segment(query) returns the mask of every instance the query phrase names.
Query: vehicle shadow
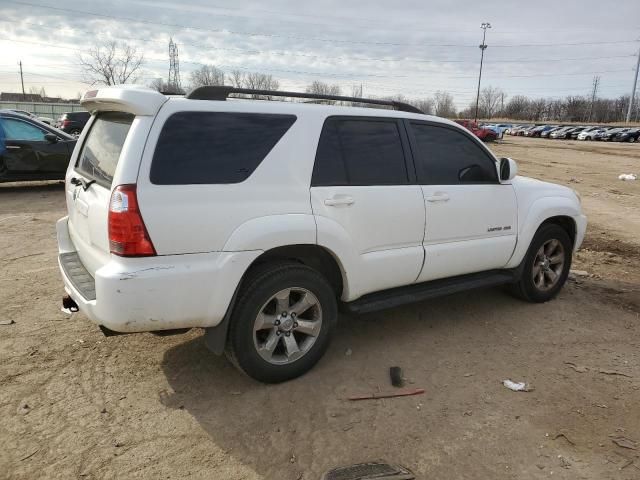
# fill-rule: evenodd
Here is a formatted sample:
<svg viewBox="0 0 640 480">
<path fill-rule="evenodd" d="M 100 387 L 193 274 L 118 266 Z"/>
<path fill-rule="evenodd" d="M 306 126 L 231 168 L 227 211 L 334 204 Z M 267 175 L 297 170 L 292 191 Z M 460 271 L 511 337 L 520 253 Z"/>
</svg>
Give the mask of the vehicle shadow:
<svg viewBox="0 0 640 480">
<path fill-rule="evenodd" d="M 237 461 L 265 478 L 294 479 L 318 478 L 329 468 L 383 458 L 417 469 L 416 450 L 422 451 L 441 439 L 425 434 L 425 429 L 433 428 L 416 419 L 416 408 L 438 396 L 435 385 L 448 383 L 452 367 L 463 369 L 478 368 L 476 355 L 473 360 L 463 358 L 476 341 L 483 345 L 483 362 L 490 362 L 498 350 L 485 346 L 499 341 L 506 325 L 523 321 L 524 317 L 516 312 L 537 307 L 514 300 L 498 289 L 462 294 L 364 316 L 341 316 L 331 348 L 315 368 L 301 378 L 279 385 L 260 384 L 241 374 L 223 357 L 218 357 L 208 352 L 201 337 L 176 346 L 165 352 L 162 367 L 172 391 L 159 399 L 166 407 L 184 409 L 192 415 L 216 445 Z M 347 396 L 393 390 L 389 383 L 389 366 L 402 366 L 408 381 L 407 388 L 426 388 L 427 395 L 379 401 L 349 402 Z M 450 399 L 443 397 L 441 402 L 446 405 Z M 457 354 L 461 365 L 455 365 Z"/>
</svg>

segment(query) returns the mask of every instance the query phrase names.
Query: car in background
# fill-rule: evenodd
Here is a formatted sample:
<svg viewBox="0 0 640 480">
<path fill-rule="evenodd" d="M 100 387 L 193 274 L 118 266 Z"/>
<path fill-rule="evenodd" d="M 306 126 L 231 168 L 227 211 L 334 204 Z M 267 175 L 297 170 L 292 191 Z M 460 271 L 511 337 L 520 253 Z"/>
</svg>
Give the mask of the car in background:
<svg viewBox="0 0 640 480">
<path fill-rule="evenodd" d="M 567 126 L 560 129 L 556 130 L 549 135 L 549 138 L 554 139 L 563 139 L 567 138 L 567 135 L 576 127 L 569 126 Z"/>
<path fill-rule="evenodd" d="M 555 132 L 563 128 L 566 128 L 563 126 L 553 126 L 553 127 L 549 129 L 542 132 L 541 131 L 540 137 L 543 138 L 550 138 L 550 135 Z"/>
<path fill-rule="evenodd" d="M 619 133 L 623 133 L 630 129 L 629 128 L 615 127 L 617 128 L 612 128 L 602 134 L 599 140 L 604 141 L 608 141 L 612 140 L 613 137 Z"/>
<path fill-rule="evenodd" d="M 90 113 L 86 111 L 80 111 L 76 112 L 66 112 L 60 115 L 55 125 L 57 128 L 77 138 L 79 136 L 90 117 Z"/>
<path fill-rule="evenodd" d="M 484 142 L 494 141 L 498 138 L 498 134 L 493 130 L 488 128 L 480 127 L 475 121 L 462 119 L 464 120 L 455 120 L 455 122 L 464 127 L 475 135 Z"/>
<path fill-rule="evenodd" d="M 4 131 L 6 153 L 0 156 L 0 182 L 40 180 L 63 180 L 76 142 L 75 138 L 30 116 L 23 115 L 10 110 L 0 110 L 0 127 Z"/>
<path fill-rule="evenodd" d="M 632 128 L 625 131 L 619 132 L 612 137 L 610 141 L 619 142 L 625 142 L 634 143 L 639 140 L 640 134 L 640 129 L 636 128 Z"/>
<path fill-rule="evenodd" d="M 516 125 L 509 129 L 509 134 L 513 136 L 517 136 L 519 133 L 520 132 L 527 128 L 528 128 L 532 125 Z"/>
<path fill-rule="evenodd" d="M 552 129 L 556 127 L 549 125 L 542 125 L 534 128 L 525 132 L 527 136 L 537 138 L 541 137 L 544 132 Z"/>
<path fill-rule="evenodd" d="M 570 133 L 567 137 L 567 139 L 577 139 L 578 135 L 584 131 L 600 128 L 598 127 L 575 127 Z"/>
<path fill-rule="evenodd" d="M 497 133 L 498 138 L 503 138 L 505 133 L 507 133 L 510 128 L 512 128 L 512 125 L 508 124 L 483 124 L 482 127 L 491 129 L 492 130 Z"/>
<path fill-rule="evenodd" d="M 581 141 L 590 141 L 598 139 L 598 135 L 599 136 L 607 132 L 607 129 L 602 127 L 592 127 L 579 132 L 576 138 Z"/>
<path fill-rule="evenodd" d="M 46 117 L 38 116 L 27 111 L 15 109 L 12 109 L 13 112 L 21 114 L 40 121 L 47 124 L 48 125 L 53 125 L 53 122 L 54 123 L 52 118 Z"/>
</svg>

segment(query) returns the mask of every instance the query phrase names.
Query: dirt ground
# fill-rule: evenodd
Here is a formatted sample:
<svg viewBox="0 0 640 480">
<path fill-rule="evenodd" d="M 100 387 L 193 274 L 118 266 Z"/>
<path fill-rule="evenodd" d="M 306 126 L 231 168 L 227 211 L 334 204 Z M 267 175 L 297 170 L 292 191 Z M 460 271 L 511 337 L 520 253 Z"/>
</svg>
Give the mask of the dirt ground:
<svg viewBox="0 0 640 480">
<path fill-rule="evenodd" d="M 639 479 L 640 474 L 640 182 L 619 182 L 619 173 L 640 173 L 640 146 L 511 138 L 491 147 L 500 155 L 516 158 L 523 174 L 566 184 L 580 191 L 590 223 L 584 248 L 577 256 L 574 268 L 589 273 L 570 281 L 557 300 L 540 306 L 520 302 L 498 289 L 471 292 L 360 317 L 342 316 L 332 348 L 312 372 L 287 384 L 264 386 L 241 375 L 224 360 L 206 351 L 199 330 L 171 338 L 142 334 L 106 338 L 80 313 L 70 318 L 59 311 L 62 286 L 57 269 L 54 222 L 64 214 L 63 189 L 60 184 L 0 185 L 0 321 L 13 320 L 13 325 L 0 325 L 0 479 L 78 478 L 316 479 L 330 467 L 378 459 L 399 463 L 412 469 L 420 479 Z M 401 365 L 411 386 L 427 390 L 423 396 L 359 402 L 345 401 L 348 395 L 389 390 L 388 367 Z M 506 379 L 529 381 L 535 390 L 525 393 L 511 392 L 500 383 Z"/>
</svg>

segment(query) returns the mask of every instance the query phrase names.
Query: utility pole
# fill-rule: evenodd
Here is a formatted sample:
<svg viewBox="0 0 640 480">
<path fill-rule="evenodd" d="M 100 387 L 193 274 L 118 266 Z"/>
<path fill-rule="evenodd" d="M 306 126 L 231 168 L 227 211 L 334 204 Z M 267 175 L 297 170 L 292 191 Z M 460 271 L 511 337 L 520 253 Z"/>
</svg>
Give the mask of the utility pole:
<svg viewBox="0 0 640 480">
<path fill-rule="evenodd" d="M 168 86 L 169 90 L 173 93 L 178 93 L 182 91 L 181 86 L 179 66 L 178 50 L 178 46 L 170 37 L 169 48 L 169 69 Z"/>
<path fill-rule="evenodd" d="M 591 100 L 590 108 L 587 122 L 591 121 L 594 105 L 600 80 L 600 76 L 594 76 L 593 81 L 592 93 Z"/>
<path fill-rule="evenodd" d="M 475 120 L 477 123 L 478 115 L 479 97 L 481 81 L 483 62 L 484 50 L 486 50 L 487 46 L 485 42 L 486 36 L 486 32 L 487 28 L 492 28 L 490 23 L 485 22 L 480 25 L 483 30 L 483 39 L 482 44 L 478 46 L 481 50 L 481 58 L 479 75 L 477 93 L 475 112 Z"/>
<path fill-rule="evenodd" d="M 635 97 L 637 85 L 638 75 L 638 71 L 640 68 L 640 48 L 638 52 L 638 57 L 633 84 L 633 88 L 631 92 L 629 104 L 626 117 L 626 123 L 629 123 L 631 118 L 632 109 L 635 101 Z"/>
<path fill-rule="evenodd" d="M 19 61 L 20 73 L 22 89 L 22 99 L 24 102 L 25 98 L 25 93 L 23 75 L 22 64 L 21 60 Z"/>
</svg>

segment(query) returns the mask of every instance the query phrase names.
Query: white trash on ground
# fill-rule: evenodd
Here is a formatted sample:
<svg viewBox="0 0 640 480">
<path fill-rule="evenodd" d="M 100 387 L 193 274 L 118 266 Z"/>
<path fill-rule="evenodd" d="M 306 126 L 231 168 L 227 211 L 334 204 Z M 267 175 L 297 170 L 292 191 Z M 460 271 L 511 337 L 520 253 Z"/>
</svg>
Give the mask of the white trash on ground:
<svg viewBox="0 0 640 480">
<path fill-rule="evenodd" d="M 618 176 L 619 180 L 628 181 L 633 181 L 637 179 L 637 175 L 635 174 L 622 174 Z"/>
<path fill-rule="evenodd" d="M 524 382 L 514 382 L 509 379 L 507 379 L 503 381 L 503 385 L 509 389 L 518 392 L 518 391 L 527 392 L 532 390 L 529 385 Z"/>
</svg>

